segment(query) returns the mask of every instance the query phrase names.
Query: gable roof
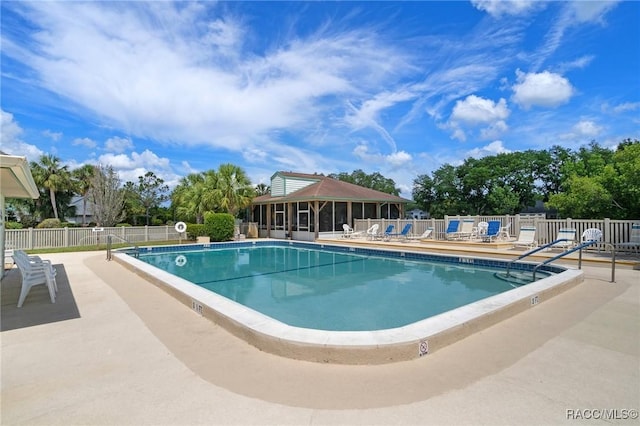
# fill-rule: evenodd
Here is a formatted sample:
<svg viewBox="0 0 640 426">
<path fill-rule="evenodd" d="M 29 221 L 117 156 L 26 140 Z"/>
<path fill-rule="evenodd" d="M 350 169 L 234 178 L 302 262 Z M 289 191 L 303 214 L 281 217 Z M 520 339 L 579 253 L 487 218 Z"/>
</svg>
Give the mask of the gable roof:
<svg viewBox="0 0 640 426">
<path fill-rule="evenodd" d="M 278 196 L 274 197 L 269 194 L 256 197 L 253 201 L 254 204 L 260 204 L 272 202 L 306 201 L 323 200 L 346 201 L 381 202 L 406 203 L 410 201 L 401 197 L 331 178 L 323 175 L 286 172 L 276 172 L 273 176 L 277 175 L 294 178 L 309 179 L 318 181 L 285 196 Z"/>
</svg>

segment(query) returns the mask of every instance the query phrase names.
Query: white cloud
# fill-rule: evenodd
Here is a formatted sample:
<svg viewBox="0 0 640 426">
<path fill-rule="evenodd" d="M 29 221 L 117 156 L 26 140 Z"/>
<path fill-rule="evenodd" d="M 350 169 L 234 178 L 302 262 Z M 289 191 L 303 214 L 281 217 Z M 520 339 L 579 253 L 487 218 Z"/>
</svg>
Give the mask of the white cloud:
<svg viewBox="0 0 640 426">
<path fill-rule="evenodd" d="M 624 102 L 626 103 L 619 104 L 612 107 L 611 106 L 611 111 L 612 111 L 617 114 L 632 111 L 639 110 L 640 108 L 640 102 Z M 605 111 L 609 109 L 608 105 L 605 109 Z"/>
<path fill-rule="evenodd" d="M 59 141 L 61 139 L 62 135 L 62 133 L 60 132 L 51 132 L 53 131 L 46 129 L 48 130 L 43 131 L 42 134 L 47 137 L 51 139 L 55 142 Z"/>
<path fill-rule="evenodd" d="M 581 120 L 572 126 L 571 132 L 560 135 L 560 138 L 564 140 L 572 140 L 584 143 L 585 139 L 592 140 L 601 134 L 604 129 L 600 126 L 599 126 L 594 122 L 590 120 Z"/>
<path fill-rule="evenodd" d="M 474 95 L 470 95 L 466 99 L 457 101 L 453 109 L 451 116 L 451 120 L 457 122 L 461 122 L 474 125 L 475 124 L 491 123 L 504 120 L 509 116 L 510 112 L 506 104 L 506 100 L 501 98 L 497 103 L 491 100 L 482 98 Z"/>
<path fill-rule="evenodd" d="M 287 43 L 265 52 L 245 52 L 244 45 L 252 36 L 242 24 L 227 16 L 212 4 L 178 5 L 171 3 L 120 3 L 118 8 L 103 2 L 77 3 L 33 2 L 23 6 L 32 9 L 33 26 L 45 28 L 19 50 L 9 49 L 7 54 L 24 62 L 34 70 L 44 88 L 91 111 L 105 126 L 119 129 L 126 133 L 165 142 L 178 141 L 187 145 L 203 145 L 241 151 L 258 144 L 261 138 L 283 129 L 293 133 L 308 131 L 320 122 L 336 126 L 335 117 L 325 117 L 327 106 L 343 105 L 343 98 L 356 94 L 363 99 L 370 99 L 382 82 L 391 82 L 412 68 L 400 50 L 384 44 L 377 38 L 376 32 L 364 29 L 334 34 L 311 35 L 307 38 L 289 39 Z M 384 106 L 378 102 L 399 102 L 402 95 L 385 94 L 386 100 L 376 96 L 361 115 L 371 117 Z M 391 144 L 383 127 L 374 128 Z M 161 32 L 157 26 L 158 21 L 165 26 Z"/>
<path fill-rule="evenodd" d="M 105 143 L 104 147 L 107 152 L 122 153 L 128 150 L 133 149 L 134 146 L 132 142 L 129 138 L 113 137 L 108 139 Z"/>
<path fill-rule="evenodd" d="M 13 114 L 0 110 L 1 115 L 0 138 L 2 142 L 0 149 L 3 152 L 10 155 L 23 156 L 27 157 L 28 161 L 37 161 L 40 156 L 44 154 L 41 150 L 34 145 L 24 142 L 21 138 L 23 130 L 15 120 Z"/>
<path fill-rule="evenodd" d="M 129 155 L 123 154 L 112 154 L 110 153 L 99 156 L 97 161 L 101 164 L 113 166 L 116 170 L 130 170 L 140 168 L 144 168 L 149 170 L 158 169 L 168 169 L 170 162 L 168 158 L 160 158 L 154 153 L 147 149 L 141 153 L 133 152 Z"/>
<path fill-rule="evenodd" d="M 502 141 L 496 140 L 487 145 L 467 151 L 465 158 L 468 157 L 478 158 L 495 155 L 502 153 L 507 153 L 512 152 L 505 148 Z"/>
<path fill-rule="evenodd" d="M 494 139 L 508 129 L 508 127 L 505 121 L 509 116 L 510 112 L 505 99 L 502 98 L 497 102 L 479 97 L 475 95 L 469 95 L 463 100 L 458 100 L 454 106 L 449 121 L 449 126 L 453 131 L 452 138 L 457 139 L 462 141 L 466 140 L 466 134 L 462 127 L 471 127 L 479 125 L 484 125 L 487 127 L 480 129 L 480 136 L 484 139 Z"/>
<path fill-rule="evenodd" d="M 571 9 L 574 20 L 580 23 L 589 22 L 604 23 L 604 15 L 613 8 L 617 6 L 618 0 L 609 0 L 605 1 L 573 1 L 566 3 Z"/>
<path fill-rule="evenodd" d="M 485 11 L 492 16 L 498 18 L 504 15 L 521 15 L 526 14 L 542 5 L 542 2 L 539 2 L 527 0 L 472 0 L 471 3 L 479 10 Z"/>
<path fill-rule="evenodd" d="M 96 142 L 89 138 L 77 138 L 72 141 L 72 145 L 75 146 L 82 146 L 86 148 L 92 149 L 96 148 L 97 144 Z"/>
<path fill-rule="evenodd" d="M 526 110 L 533 106 L 547 107 L 552 108 L 568 102 L 574 93 L 574 89 L 568 80 L 560 75 L 546 71 L 539 73 L 524 73 L 518 70 L 517 73 L 517 83 L 513 85 L 513 101 Z"/>
<path fill-rule="evenodd" d="M 368 146 L 364 144 L 358 144 L 351 153 L 355 156 L 366 163 L 385 166 L 391 170 L 397 170 L 412 162 L 412 156 L 408 153 L 404 151 L 399 151 L 386 155 L 378 153 L 374 153 L 370 152 Z"/>
</svg>

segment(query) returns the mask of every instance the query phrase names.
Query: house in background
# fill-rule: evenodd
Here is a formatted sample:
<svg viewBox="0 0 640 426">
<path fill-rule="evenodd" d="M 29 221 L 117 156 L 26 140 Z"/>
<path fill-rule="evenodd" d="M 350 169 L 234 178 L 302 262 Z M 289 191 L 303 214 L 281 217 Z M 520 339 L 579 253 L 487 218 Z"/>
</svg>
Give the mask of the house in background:
<svg viewBox="0 0 640 426">
<path fill-rule="evenodd" d="M 70 206 L 75 208 L 75 216 L 68 216 L 66 219 L 67 222 L 72 223 L 79 225 L 87 225 L 92 222 L 94 222 L 93 217 L 92 209 L 93 205 L 90 200 L 86 200 L 86 207 L 84 201 L 85 197 L 75 195 L 71 200 Z M 84 223 L 83 220 L 83 214 L 84 216 Z"/>
<path fill-rule="evenodd" d="M 406 212 L 406 216 L 405 217 L 409 219 L 414 219 L 418 220 L 429 219 L 430 217 L 429 213 L 419 209 L 413 209 L 411 210 Z"/>
<path fill-rule="evenodd" d="M 334 234 L 343 230 L 343 223 L 353 227 L 354 219 L 395 219 L 404 217 L 405 206 L 410 201 L 401 197 L 341 181 L 321 175 L 278 171 L 271 178 L 270 193 L 254 198 L 251 207 L 251 221 L 258 223 L 259 237 L 264 237 L 312 241 L 319 238 L 322 234 Z"/>
</svg>

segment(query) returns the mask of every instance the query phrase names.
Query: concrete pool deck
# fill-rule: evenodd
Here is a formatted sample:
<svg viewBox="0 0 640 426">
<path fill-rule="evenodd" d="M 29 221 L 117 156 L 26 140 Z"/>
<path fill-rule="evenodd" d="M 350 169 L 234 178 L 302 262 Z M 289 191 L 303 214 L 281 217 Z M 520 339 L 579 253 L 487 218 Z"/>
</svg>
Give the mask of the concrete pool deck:
<svg viewBox="0 0 640 426">
<path fill-rule="evenodd" d="M 1 424 L 182 424 L 321 424 L 565 424 L 582 415 L 594 415 L 594 410 L 618 410 L 606 413 L 621 419 L 611 421 L 591 420 L 590 424 L 635 424 L 639 421 L 621 418 L 640 407 L 640 272 L 622 264 L 616 271 L 616 283 L 610 283 L 611 269 L 592 261 L 584 264 L 585 282 L 535 307 L 422 358 L 399 363 L 367 366 L 329 365 L 287 359 L 259 351 L 189 309 L 158 288 L 114 262 L 107 262 L 102 251 L 43 255 L 57 266 L 59 289 L 57 303 L 51 304 L 44 286 L 34 287 L 21 310 L 15 307 L 20 284 L 19 271 L 13 270 L 2 280 Z"/>
</svg>

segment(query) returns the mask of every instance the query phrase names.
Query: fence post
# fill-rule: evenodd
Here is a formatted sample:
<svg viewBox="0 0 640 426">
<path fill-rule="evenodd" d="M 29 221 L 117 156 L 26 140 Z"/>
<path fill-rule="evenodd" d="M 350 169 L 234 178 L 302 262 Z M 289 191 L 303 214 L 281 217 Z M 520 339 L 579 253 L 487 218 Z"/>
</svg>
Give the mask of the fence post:
<svg viewBox="0 0 640 426">
<path fill-rule="evenodd" d="M 28 247 L 29 249 L 33 249 L 34 245 L 34 234 L 32 226 L 31 228 L 30 226 L 28 234 L 29 240 Z"/>
<path fill-rule="evenodd" d="M 166 236 L 165 241 L 168 241 L 169 239 L 169 226 L 167 225 L 165 225 L 165 232 Z"/>
<path fill-rule="evenodd" d="M 147 225 L 145 225 L 145 233 L 144 231 L 145 240 L 143 241 L 148 242 L 149 240 L 149 226 Z"/>
<path fill-rule="evenodd" d="M 69 242 L 69 229 L 70 228 L 66 227 L 64 229 L 63 243 L 63 247 L 70 247 Z"/>
<path fill-rule="evenodd" d="M 611 226 L 610 222 L 610 218 L 604 218 L 603 229 L 602 228 L 603 236 L 603 243 L 612 243 L 611 238 L 610 226 Z"/>
</svg>

